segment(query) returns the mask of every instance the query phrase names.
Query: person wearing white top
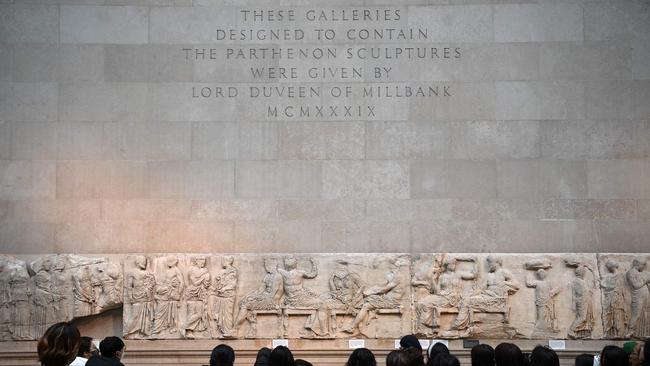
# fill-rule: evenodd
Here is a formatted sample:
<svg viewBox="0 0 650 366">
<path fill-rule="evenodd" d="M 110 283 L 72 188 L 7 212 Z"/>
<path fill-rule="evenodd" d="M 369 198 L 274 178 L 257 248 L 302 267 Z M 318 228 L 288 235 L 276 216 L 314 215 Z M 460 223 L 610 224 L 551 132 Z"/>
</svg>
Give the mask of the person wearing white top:
<svg viewBox="0 0 650 366">
<path fill-rule="evenodd" d="M 85 337 L 81 337 L 81 340 L 79 349 L 78 354 L 74 361 L 69 366 L 84 366 L 89 358 L 93 355 L 99 353 L 96 347 L 92 341 L 92 338 L 84 336 Z"/>
</svg>

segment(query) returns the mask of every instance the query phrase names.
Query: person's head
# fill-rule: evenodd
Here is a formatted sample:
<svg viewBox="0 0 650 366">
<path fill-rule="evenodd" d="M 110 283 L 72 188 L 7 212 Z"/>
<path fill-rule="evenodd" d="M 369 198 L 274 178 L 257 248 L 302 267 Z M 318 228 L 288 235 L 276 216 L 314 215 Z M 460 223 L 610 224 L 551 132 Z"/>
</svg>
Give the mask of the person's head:
<svg viewBox="0 0 650 366">
<path fill-rule="evenodd" d="M 607 269 L 610 273 L 615 273 L 619 266 L 619 264 L 615 261 L 611 259 L 609 259 L 606 263 L 606 265 L 605 265 Z"/>
<path fill-rule="evenodd" d="M 645 341 L 642 352 L 640 352 L 640 356 L 641 360 L 642 361 L 644 366 L 646 365 L 650 365 L 650 338 L 649 338 L 645 340 Z"/>
<path fill-rule="evenodd" d="M 436 356 L 433 360 L 433 366 L 460 366 L 460 363 L 458 359 L 454 356 L 450 354 L 441 353 Z"/>
<path fill-rule="evenodd" d="M 576 266 L 575 273 L 576 277 L 580 278 L 584 278 L 585 274 L 585 267 L 581 265 L 577 267 Z"/>
<path fill-rule="evenodd" d="M 546 279 L 546 271 L 543 269 L 538 269 L 536 273 L 538 279 L 542 281 Z"/>
<path fill-rule="evenodd" d="M 215 347 L 212 351 L 210 359 L 210 366 L 233 366 L 235 358 L 235 354 L 233 349 L 229 346 L 225 344 L 220 344 Z"/>
<path fill-rule="evenodd" d="M 643 271 L 645 269 L 647 262 L 645 258 L 641 258 L 639 257 L 634 259 L 631 266 L 639 271 Z"/>
<path fill-rule="evenodd" d="M 143 270 L 145 270 L 147 267 L 147 261 L 148 263 L 147 257 L 139 255 L 135 257 L 134 261 L 137 267 Z"/>
<path fill-rule="evenodd" d="M 294 358 L 292 352 L 287 347 L 283 346 L 278 346 L 273 349 L 270 355 L 269 360 L 269 366 L 295 366 Z"/>
<path fill-rule="evenodd" d="M 514 344 L 510 343 L 500 343 L 495 349 L 495 362 L 496 366 L 523 366 L 523 355 L 519 347 Z"/>
<path fill-rule="evenodd" d="M 232 256 L 226 256 L 222 258 L 222 268 L 227 268 L 233 265 L 234 261 L 234 257 Z"/>
<path fill-rule="evenodd" d="M 255 366 L 266 366 L 268 365 L 268 361 L 272 350 L 266 347 L 263 347 L 258 351 L 254 365 Z"/>
<path fill-rule="evenodd" d="M 178 258 L 174 256 L 168 256 L 165 262 L 168 268 L 172 268 L 175 267 L 178 263 Z"/>
<path fill-rule="evenodd" d="M 542 346 L 536 346 L 531 353 L 530 358 L 530 366 L 559 366 L 559 359 L 555 351 L 548 347 Z"/>
<path fill-rule="evenodd" d="M 485 344 L 480 344 L 471 348 L 471 366 L 495 366 L 495 360 L 494 356 L 495 352 L 493 348 L 489 345 Z"/>
<path fill-rule="evenodd" d="M 204 268 L 206 264 L 206 258 L 203 256 L 197 256 L 192 259 L 192 263 L 197 267 L 200 268 Z"/>
<path fill-rule="evenodd" d="M 603 366 L 627 366 L 628 359 L 624 352 L 622 348 L 613 345 L 609 345 L 604 347 L 601 353 L 600 360 L 600 364 Z"/>
<path fill-rule="evenodd" d="M 408 354 L 402 350 L 393 350 L 387 355 L 386 360 L 386 366 L 409 366 L 410 358 Z"/>
<path fill-rule="evenodd" d="M 576 357 L 575 362 L 575 366 L 593 366 L 594 356 L 589 354 L 581 354 Z"/>
<path fill-rule="evenodd" d="M 443 268 L 448 272 L 454 272 L 456 269 L 456 264 L 457 262 L 455 258 L 446 258 L 443 262 Z"/>
<path fill-rule="evenodd" d="M 100 352 L 103 357 L 120 359 L 123 357 L 125 350 L 125 345 L 123 341 L 119 337 L 111 336 L 103 339 L 100 343 Z"/>
<path fill-rule="evenodd" d="M 44 334 L 38 341 L 37 350 L 40 363 L 44 366 L 50 366 L 69 365 L 77 356 L 80 345 L 80 331 L 73 325 L 66 322 L 60 322 L 49 327 Z"/>
<path fill-rule="evenodd" d="M 435 357 L 437 355 L 441 353 L 445 353 L 448 354 L 450 353 L 448 348 L 445 344 L 438 342 L 434 343 L 431 343 L 428 348 L 427 353 L 428 360 L 432 361 Z"/>
<path fill-rule="evenodd" d="M 412 335 L 407 335 L 402 337 L 400 340 L 400 347 L 403 349 L 412 348 L 410 347 L 416 348 L 422 351 L 422 348 L 420 343 L 418 339 L 415 335 L 411 334 Z"/>
<path fill-rule="evenodd" d="M 313 364 L 308 361 L 307 361 L 303 359 L 296 359 L 295 361 L 295 365 L 298 366 L 313 366 Z"/>
<path fill-rule="evenodd" d="M 488 265 L 488 268 L 490 272 L 495 272 L 501 265 L 502 264 L 501 259 L 495 257 L 491 255 L 489 256 L 488 256 L 486 260 Z"/>
<path fill-rule="evenodd" d="M 373 353 L 369 349 L 365 348 L 357 348 L 352 352 L 347 361 L 346 366 L 375 366 L 377 365 L 375 357 Z"/>
<path fill-rule="evenodd" d="M 91 337 L 83 336 L 80 341 L 80 345 L 77 356 L 82 357 L 88 359 L 98 351 L 93 342 Z"/>
<path fill-rule="evenodd" d="M 284 259 L 284 265 L 286 269 L 291 270 L 296 268 L 297 266 L 297 261 L 295 257 L 293 256 L 286 256 Z"/>
<path fill-rule="evenodd" d="M 404 351 L 409 359 L 409 363 L 408 361 L 409 366 L 425 366 L 424 359 L 421 348 L 411 347 L 407 347 L 409 348 L 404 349 Z"/>
</svg>

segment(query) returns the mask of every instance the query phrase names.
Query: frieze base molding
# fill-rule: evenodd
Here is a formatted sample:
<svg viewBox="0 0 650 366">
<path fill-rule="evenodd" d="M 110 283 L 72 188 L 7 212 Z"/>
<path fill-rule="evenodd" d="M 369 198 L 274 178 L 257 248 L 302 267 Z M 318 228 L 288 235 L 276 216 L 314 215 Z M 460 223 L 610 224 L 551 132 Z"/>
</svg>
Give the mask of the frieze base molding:
<svg viewBox="0 0 650 366">
<path fill-rule="evenodd" d="M 650 273 L 646 268 L 649 254 L 512 254 L 508 253 L 480 254 L 429 253 L 417 254 L 254 254 L 167 253 L 100 256 L 83 256 L 64 254 L 17 258 L 0 254 L 0 337 L 3 341 L 34 340 L 50 325 L 59 321 L 92 316 L 122 306 L 123 336 L 128 339 L 317 339 L 323 340 L 354 339 L 393 339 L 412 332 L 424 338 L 557 339 L 602 340 L 650 337 Z"/>
</svg>

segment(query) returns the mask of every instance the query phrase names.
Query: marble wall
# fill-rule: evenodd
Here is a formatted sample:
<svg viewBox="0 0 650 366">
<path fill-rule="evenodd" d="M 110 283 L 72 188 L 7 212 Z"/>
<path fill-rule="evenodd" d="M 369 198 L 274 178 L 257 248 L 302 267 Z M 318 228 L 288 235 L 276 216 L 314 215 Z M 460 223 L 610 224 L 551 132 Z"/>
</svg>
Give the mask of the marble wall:
<svg viewBox="0 0 650 366">
<path fill-rule="evenodd" d="M 642 252 L 650 245 L 650 9 L 645 1 L 558 2 L 545 0 L 341 1 L 322 1 L 102 0 L 0 0 L 0 252 L 16 254 L 58 253 L 211 252 L 540 252 Z M 319 88 L 320 96 L 255 96 L 251 88 Z M 438 95 L 363 97 L 363 89 L 380 86 L 372 92 L 406 93 L 406 87 L 435 88 Z M 252 31 L 253 40 L 230 39 L 229 29 Z M 403 29 L 407 35 L 376 38 L 374 30 Z M 284 29 L 280 40 L 259 37 L 259 30 Z M 288 48 L 311 50 L 305 58 L 287 56 Z M 336 58 L 318 57 L 313 49 L 334 49 Z M 374 48 L 379 58 L 361 58 L 360 48 Z M 280 49 L 281 57 L 261 56 L 261 48 Z M 425 58 L 406 57 L 408 47 L 421 51 Z M 286 68 L 285 77 L 269 73 L 268 67 Z M 335 97 L 330 92 L 337 88 L 352 95 Z M 265 68 L 266 74 L 255 76 L 250 68 Z M 298 115 L 300 107 L 310 106 L 310 115 Z M 352 19 L 355 8 L 364 17 L 368 19 Z M 314 107 L 324 105 L 323 116 Z"/>
</svg>

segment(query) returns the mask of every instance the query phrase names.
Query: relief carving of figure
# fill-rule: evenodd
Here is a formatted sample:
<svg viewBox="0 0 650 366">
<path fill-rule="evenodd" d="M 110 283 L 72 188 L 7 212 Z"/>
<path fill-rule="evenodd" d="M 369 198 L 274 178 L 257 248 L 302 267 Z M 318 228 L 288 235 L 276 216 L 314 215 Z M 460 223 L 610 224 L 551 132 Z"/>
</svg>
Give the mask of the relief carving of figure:
<svg viewBox="0 0 650 366">
<path fill-rule="evenodd" d="M 10 270 L 8 262 L 4 258 L 0 258 L 0 341 L 11 339 L 11 302 L 10 279 Z"/>
<path fill-rule="evenodd" d="M 535 296 L 536 318 L 534 330 L 532 334 L 532 338 L 547 338 L 558 332 L 555 301 L 555 296 L 560 293 L 560 288 L 554 287 L 547 279 L 547 274 L 545 268 L 538 268 L 535 274 L 536 279 L 529 275 L 526 279 L 526 286 L 535 289 Z"/>
<path fill-rule="evenodd" d="M 615 261 L 611 259 L 606 261 L 605 268 L 607 273 L 603 274 L 600 285 L 602 293 L 603 311 L 602 315 L 604 335 L 608 338 L 623 338 L 627 324 L 626 313 L 625 309 L 626 305 L 624 287 L 625 289 L 625 279 L 623 274 L 618 271 L 619 264 Z"/>
<path fill-rule="evenodd" d="M 135 259 L 136 268 L 129 272 L 126 279 L 125 296 L 130 304 L 131 310 L 126 319 L 124 329 L 125 336 L 146 337 L 151 335 L 154 306 L 154 294 L 155 280 L 154 276 L 148 269 L 148 259 L 144 256 L 137 256 Z"/>
<path fill-rule="evenodd" d="M 83 266 L 78 269 L 76 274 L 73 278 L 73 291 L 74 301 L 73 312 L 75 317 L 81 317 L 93 314 L 95 310 L 96 301 L 94 292 L 94 288 L 92 284 L 92 277 L 89 266 Z"/>
<path fill-rule="evenodd" d="M 32 292 L 30 288 L 30 277 L 25 265 L 21 264 L 11 269 L 9 286 L 10 288 L 10 299 L 11 317 L 13 324 L 12 335 L 13 333 L 13 339 L 20 340 L 30 339 L 30 330 L 31 318 L 30 299 L 32 296 Z"/>
<path fill-rule="evenodd" d="M 155 276 L 156 282 L 156 286 L 154 294 L 155 304 L 154 311 L 153 334 L 160 334 L 166 331 L 170 334 L 174 334 L 179 332 L 178 326 L 180 302 L 183 291 L 184 282 L 182 273 L 178 267 L 178 258 L 171 256 L 164 259 L 164 267 L 163 272 Z"/>
<path fill-rule="evenodd" d="M 363 303 L 359 311 L 354 319 L 341 330 L 348 333 L 361 332 L 360 325 L 363 323 L 368 323 L 370 319 L 369 314 L 373 311 L 380 309 L 396 309 L 400 308 L 401 303 L 404 293 L 404 289 L 399 278 L 398 269 L 395 265 L 386 274 L 385 279 L 387 281 L 383 284 L 369 287 L 363 290 Z"/>
<path fill-rule="evenodd" d="M 310 308 L 314 309 L 303 326 L 307 331 L 311 331 L 318 336 L 326 336 L 329 332 L 326 304 L 319 298 L 318 294 L 310 289 L 303 287 L 303 279 L 314 279 L 318 274 L 318 268 L 313 258 L 309 258 L 311 266 L 309 271 L 298 269 L 298 263 L 295 257 L 291 256 L 284 257 L 284 268 L 278 268 L 278 271 L 282 277 L 283 283 L 284 300 L 283 305 L 287 308 Z M 318 331 L 314 326 L 314 322 L 318 322 Z M 308 334 L 303 333 L 304 337 Z"/>
<path fill-rule="evenodd" d="M 123 303 L 123 281 L 120 264 L 110 263 L 98 265 L 93 276 L 93 285 L 97 297 L 96 301 L 97 305 L 100 309 L 108 309 L 114 307 Z"/>
<path fill-rule="evenodd" d="M 33 337 L 37 338 L 44 334 L 48 326 L 56 321 L 55 304 L 58 300 L 58 296 L 53 290 L 53 280 L 51 270 L 51 259 L 45 256 L 40 262 L 36 261 L 32 264 L 35 274 L 32 280 L 34 287 L 33 295 L 32 322 L 33 327 L 32 332 Z"/>
<path fill-rule="evenodd" d="M 210 295 L 208 301 L 208 306 L 211 324 L 211 330 L 213 337 L 217 338 L 222 337 L 229 338 L 233 336 L 233 317 L 236 293 L 239 275 L 237 268 L 233 267 L 234 258 L 231 256 L 222 257 L 222 268 L 220 272 L 213 276 L 210 290 Z"/>
<path fill-rule="evenodd" d="M 575 269 L 575 276 L 571 285 L 573 297 L 573 309 L 575 313 L 575 318 L 570 327 L 568 337 L 575 339 L 581 339 L 590 338 L 592 333 L 594 320 L 593 307 L 593 296 L 592 285 L 585 278 L 587 267 L 584 265 L 578 265 Z"/>
<path fill-rule="evenodd" d="M 631 304 L 630 313 L 631 315 L 625 337 L 628 338 L 634 337 L 639 338 L 650 336 L 650 272 L 645 271 L 648 261 L 644 258 L 635 258 L 632 263 L 632 267 L 626 272 L 626 281 L 631 293 Z"/>
<path fill-rule="evenodd" d="M 271 258 L 264 258 L 263 263 L 266 274 L 263 280 L 263 285 L 258 289 L 254 290 L 242 298 L 239 303 L 237 315 L 235 319 L 234 326 L 237 330 L 247 319 L 250 325 L 246 337 L 255 337 L 256 333 L 256 317 L 255 312 L 259 310 L 265 311 L 272 310 L 280 311 L 280 302 L 283 292 L 283 281 L 282 277 L 278 272 L 277 263 Z"/>
<path fill-rule="evenodd" d="M 437 333 L 440 327 L 440 310 L 445 309 L 451 309 L 457 311 L 460 305 L 463 292 L 463 280 L 467 281 L 476 279 L 478 270 L 476 258 L 470 257 L 460 257 L 454 258 L 444 257 L 436 260 L 441 263 L 434 266 L 434 273 L 429 282 L 414 282 L 413 284 L 417 286 L 422 285 L 427 286 L 430 294 L 417 301 L 415 306 L 416 314 L 416 332 L 425 335 L 431 335 Z M 456 271 L 457 261 L 473 262 L 473 268 L 469 271 Z"/>
<path fill-rule="evenodd" d="M 195 338 L 197 334 L 206 331 L 209 325 L 209 319 L 207 305 L 207 298 L 211 283 L 211 277 L 206 265 L 207 259 L 203 256 L 198 256 L 191 259 L 192 265 L 188 271 L 187 280 L 187 286 L 185 290 L 185 297 L 187 305 L 187 321 L 185 327 L 185 336 L 189 338 Z"/>
<path fill-rule="evenodd" d="M 66 270 L 66 258 L 61 255 L 54 258 L 52 269 L 52 290 L 55 299 L 54 306 L 54 318 L 57 321 L 66 321 L 71 319 L 69 312 L 68 294 L 71 293 L 71 281 L 68 273 Z"/>
</svg>

